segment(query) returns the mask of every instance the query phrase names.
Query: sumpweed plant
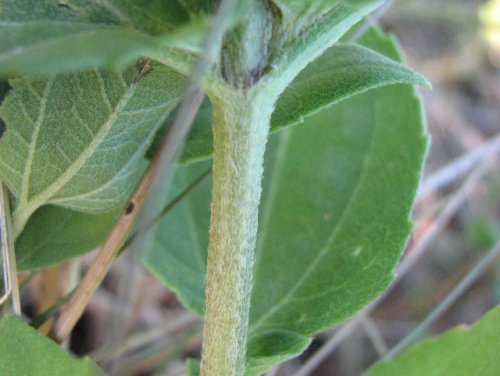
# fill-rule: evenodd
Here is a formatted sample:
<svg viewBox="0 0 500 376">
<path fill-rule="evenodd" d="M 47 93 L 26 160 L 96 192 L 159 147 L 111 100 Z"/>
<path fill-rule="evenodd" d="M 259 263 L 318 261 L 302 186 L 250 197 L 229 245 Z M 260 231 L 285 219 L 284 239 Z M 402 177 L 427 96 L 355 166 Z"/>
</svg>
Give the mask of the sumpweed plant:
<svg viewBox="0 0 500 376">
<path fill-rule="evenodd" d="M 147 235 L 138 250 L 144 265 L 175 292 L 186 306 L 204 317 L 201 375 L 258 375 L 305 350 L 314 334 L 347 320 L 382 293 L 394 278 L 394 271 L 411 229 L 410 214 L 428 143 L 422 119 L 420 101 L 412 85 L 427 85 L 424 79 L 404 66 L 394 40 L 373 28 L 352 44 L 341 38 L 384 2 L 379 0 L 316 0 L 188 1 L 0 0 L 0 74 L 9 84 L 2 84 L 0 115 L 4 127 L 0 147 L 0 177 L 10 192 L 12 211 L 2 220 L 12 222 L 5 230 L 16 246 L 18 270 L 37 270 L 80 255 L 102 244 L 117 251 L 100 264 L 111 262 L 136 221 L 153 177 L 168 187 L 168 196 L 160 194 L 152 198 L 157 208 L 182 195 L 166 216 L 154 220 L 144 215 L 135 228 Z M 90 361 L 74 362 L 49 340 L 13 317 L 0 320 L 0 374 L 23 375 L 94 374 L 102 372 Z M 165 173 L 156 168 L 166 149 L 161 136 L 176 126 L 174 113 L 193 74 L 208 98 L 202 105 L 176 164 Z M 88 275 L 64 309 L 53 336 L 63 339 L 84 307 L 80 296 L 90 296 L 106 270 L 104 266 L 98 275 Z M 36 367 L 24 357 L 40 358 L 45 367 Z M 211 178 L 191 187 L 211 167 Z M 111 229 L 122 238 L 107 237 Z"/>
</svg>

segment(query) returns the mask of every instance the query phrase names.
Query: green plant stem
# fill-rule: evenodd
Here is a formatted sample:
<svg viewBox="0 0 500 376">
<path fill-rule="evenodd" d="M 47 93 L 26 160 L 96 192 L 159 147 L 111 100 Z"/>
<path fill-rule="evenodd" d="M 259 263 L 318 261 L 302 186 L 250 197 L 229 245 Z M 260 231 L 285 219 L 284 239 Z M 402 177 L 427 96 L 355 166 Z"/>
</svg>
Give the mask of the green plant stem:
<svg viewBox="0 0 500 376">
<path fill-rule="evenodd" d="M 265 147 L 268 135 L 271 114 L 274 107 L 274 96 L 264 90 L 254 88 L 246 93 L 235 89 L 223 88 L 211 97 L 213 106 L 214 124 L 214 146 L 212 210 L 207 271 L 206 306 L 201 372 L 203 376 L 224 376 L 243 375 L 245 368 L 245 358 L 249 311 L 252 283 L 252 273 L 258 222 L 258 209 L 261 193 L 261 185 Z"/>
</svg>

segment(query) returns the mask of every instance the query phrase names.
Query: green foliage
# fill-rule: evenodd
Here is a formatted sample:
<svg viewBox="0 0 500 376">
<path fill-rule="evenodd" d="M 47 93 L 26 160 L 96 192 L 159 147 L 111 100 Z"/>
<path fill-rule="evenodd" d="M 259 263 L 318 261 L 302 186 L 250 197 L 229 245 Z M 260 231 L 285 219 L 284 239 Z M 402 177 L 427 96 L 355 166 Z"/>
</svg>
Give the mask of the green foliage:
<svg viewBox="0 0 500 376">
<path fill-rule="evenodd" d="M 15 243 L 18 269 L 24 271 L 47 267 L 77 256 L 96 248 L 104 241 L 120 213 L 121 209 L 103 213 L 85 213 L 51 205 L 46 205 L 37 210 L 30 218 L 24 230 Z"/>
<path fill-rule="evenodd" d="M 351 96 L 368 90 L 386 85 L 400 83 L 411 83 L 419 85 L 428 85 L 426 80 L 398 62 L 381 54 L 362 46 L 339 43 L 330 48 L 319 58 L 306 67 L 294 80 L 280 97 L 277 103 L 271 122 L 271 131 L 274 132 L 282 128 L 303 122 L 304 118 L 313 114 L 326 107 L 339 102 Z M 210 124 L 211 120 L 209 103 L 206 102 L 197 116 L 183 152 L 182 161 L 189 162 L 209 157 L 212 151 L 212 133 Z"/>
<path fill-rule="evenodd" d="M 201 315 L 204 307 L 204 288 L 208 242 L 208 231 L 210 216 L 211 185 L 209 178 L 203 184 L 175 207 L 161 222 L 160 226 L 154 235 L 154 241 L 152 247 L 144 252 L 142 257 L 148 268 L 177 293 L 184 304 Z M 176 169 L 169 192 L 171 198 L 175 197 L 206 171 L 210 162 L 203 162 Z"/>
<path fill-rule="evenodd" d="M 345 320 L 380 294 L 393 279 L 393 272 L 411 228 L 409 215 L 428 142 L 422 124 L 420 103 L 411 87 L 398 85 L 371 91 L 337 105 L 307 119 L 302 127 L 290 128 L 271 138 L 266 159 L 263 197 L 252 303 L 248 349 L 249 363 L 248 375 L 260 374 L 274 364 L 300 353 L 309 344 L 309 336 Z M 185 304 L 200 314 L 203 310 L 204 278 L 209 210 L 209 186 L 208 182 L 174 210 L 160 225 L 153 250 L 143 258 L 148 268 L 177 292 Z M 363 39 L 365 45 L 381 51 L 394 59 L 398 59 L 397 48 L 391 40 L 373 31 Z M 201 172 L 195 164 L 177 172 L 186 181 L 192 181 Z"/>
<path fill-rule="evenodd" d="M 298 19 L 310 19 L 314 20 L 322 16 L 324 17 L 330 13 L 337 11 L 343 7 L 358 6 L 368 3 L 377 3 L 376 1 L 370 0 L 321 0 L 313 1 L 291 0 L 275 0 L 274 2 L 281 11 L 285 19 L 290 22 L 290 21 Z M 382 1 L 378 1 L 379 4 Z"/>
<path fill-rule="evenodd" d="M 296 17 L 299 17 L 305 14 L 306 15 L 319 14 L 324 13 L 333 8 L 337 7 L 343 1 L 339 0 L 333 1 L 324 0 L 312 2 L 306 2 L 298 0 L 276 0 L 274 2 L 283 13 L 285 17 L 293 15 Z"/>
<path fill-rule="evenodd" d="M 192 61 L 192 52 L 197 50 L 207 25 L 200 17 L 201 9 L 197 6 L 193 8 L 186 8 L 178 0 L 166 2 L 159 0 L 138 3 L 130 0 L 88 1 L 82 0 L 0 0 L 0 76 L 9 77 L 24 75 L 37 76 L 114 65 L 122 68 L 141 57 L 145 56 L 165 61 L 182 71 L 188 72 Z"/>
<path fill-rule="evenodd" d="M 500 223 L 496 218 L 478 218 L 472 221 L 469 226 L 466 227 L 466 234 L 470 240 L 472 244 L 476 247 L 487 250 L 493 247 L 500 237 Z"/>
<path fill-rule="evenodd" d="M 442 335 L 421 342 L 409 349 L 400 356 L 394 360 L 377 364 L 371 371 L 367 372 L 365 376 L 394 376 L 398 375 L 413 376 L 445 376 L 449 375 L 460 376 L 487 376 L 500 374 L 500 364 L 498 356 L 500 352 L 500 325 L 500 308 L 496 307 L 489 312 L 471 328 L 459 327 L 451 330 Z"/>
<path fill-rule="evenodd" d="M 122 206 L 136 183 L 143 155 L 151 143 L 153 135 L 175 106 L 183 89 L 184 81 L 179 75 L 160 65 L 144 75 L 144 68 L 131 68 L 122 74 L 105 71 L 95 71 L 65 76 L 57 76 L 44 81 L 17 80 L 12 82 L 14 89 L 7 97 L 0 108 L 0 115 L 6 123 L 6 133 L 0 146 L 0 178 L 6 182 L 16 199 L 13 221 L 15 236 L 19 234 L 31 214 L 42 205 L 51 204 L 86 212 L 103 212 Z"/>
<path fill-rule="evenodd" d="M 393 279 L 395 268 L 411 228 L 409 217 L 428 141 L 422 125 L 420 103 L 412 86 L 391 84 L 426 84 L 425 80 L 395 61 L 400 59 L 394 42 L 373 30 L 361 40 L 366 47 L 339 43 L 317 59 L 353 25 L 384 1 L 380 0 L 292 0 L 256 1 L 240 0 L 231 30 L 226 32 L 221 52 L 204 85 L 223 117 L 225 107 L 238 104 L 235 118 L 256 132 L 229 132 L 230 127 L 220 128 L 224 134 L 241 134 L 240 138 L 220 137 L 234 141 L 217 149 L 231 173 L 234 166 L 240 183 L 256 194 L 244 202 L 230 202 L 228 208 L 248 207 L 248 212 L 236 211 L 240 223 L 255 223 L 261 177 L 259 150 L 263 153 L 270 111 L 279 96 L 271 124 L 272 132 L 304 121 L 305 126 L 289 128 L 271 138 L 265 164 L 265 175 L 250 317 L 246 375 L 256 375 L 305 350 L 313 334 L 342 322 L 380 295 Z M 36 269 L 70 258 L 97 246 L 104 239 L 147 164 L 143 158 L 162 124 L 164 132 L 171 124 L 166 120 L 177 103 L 189 74 L 209 20 L 219 2 L 186 0 L 136 2 L 131 0 L 0 0 L 0 77 L 24 76 L 10 82 L 13 88 L 0 106 L 0 115 L 7 128 L 0 144 L 0 179 L 7 183 L 14 199 L 13 224 L 20 270 Z M 177 292 L 183 303 L 201 315 L 203 311 L 210 208 L 211 181 L 207 180 L 167 216 L 147 243 L 143 260 L 150 270 Z M 18 348 L 0 342 L 0 350 L 9 358 L 3 367 L 10 372 L 24 350 L 44 361 L 56 359 L 54 367 L 68 372 L 51 343 L 14 318 L 0 320 L 0 337 L 20 339 Z M 198 116 L 181 159 L 192 162 L 209 156 L 212 150 L 211 107 L 207 100 Z M 170 196 L 175 197 L 206 171 L 210 161 L 176 168 Z M 252 252 L 256 228 L 252 225 L 247 238 L 236 231 L 233 241 Z M 76 375 L 99 371 L 89 362 L 72 362 Z M 245 346 L 233 350 L 237 357 L 235 369 L 242 369 Z M 230 291 L 236 302 L 249 300 L 249 294 Z M 148 58 L 121 73 L 108 68 L 123 68 L 142 57 Z M 239 146 L 248 151 L 249 160 L 238 161 Z M 193 361 L 187 366 L 191 375 L 199 372 Z M 242 345 L 246 337 L 245 318 L 241 337 L 236 338 Z M 250 276 L 251 262 L 239 265 Z M 262 138 L 255 146 L 251 142 L 258 130 Z M 0 85 L 0 99 L 9 87 Z M 244 188 L 231 186 L 230 194 Z M 218 176 L 215 187 L 225 184 Z M 238 317 L 247 316 L 246 307 Z"/>
<path fill-rule="evenodd" d="M 272 118 L 272 130 L 302 122 L 304 118 L 326 107 L 339 102 L 354 95 L 375 88 L 391 84 L 402 83 L 412 83 L 416 85 L 425 85 L 429 84 L 424 79 L 403 65 L 385 56 L 367 48 L 358 45 L 338 43 L 325 52 L 322 56 L 308 66 L 297 76 L 289 87 L 278 100 L 277 106 Z"/>
<path fill-rule="evenodd" d="M 8 316 L 0 319 L 0 374 L 7 376 L 65 376 L 69 375 L 76 376 L 100 376 L 105 374 L 89 359 L 79 360 L 74 359 L 58 345 L 34 329 L 17 318 Z"/>
</svg>

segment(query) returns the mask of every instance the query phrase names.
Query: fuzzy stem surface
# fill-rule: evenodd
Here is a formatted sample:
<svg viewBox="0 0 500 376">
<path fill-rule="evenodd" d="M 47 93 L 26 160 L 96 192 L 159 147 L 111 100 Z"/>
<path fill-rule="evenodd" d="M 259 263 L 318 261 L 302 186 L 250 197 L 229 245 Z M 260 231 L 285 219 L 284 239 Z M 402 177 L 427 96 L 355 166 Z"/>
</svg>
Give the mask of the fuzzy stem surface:
<svg viewBox="0 0 500 376">
<path fill-rule="evenodd" d="M 268 135 L 271 114 L 273 110 L 275 101 L 263 90 L 256 90 L 245 93 L 235 89 L 228 89 L 212 97 L 214 124 L 214 146 L 213 183 L 209 248 L 208 257 L 204 338 L 201 371 L 201 376 L 235 376 L 244 374 L 249 311 L 252 285 L 252 274 L 258 223 L 258 210 L 261 193 L 261 185 L 265 147 Z"/>
</svg>

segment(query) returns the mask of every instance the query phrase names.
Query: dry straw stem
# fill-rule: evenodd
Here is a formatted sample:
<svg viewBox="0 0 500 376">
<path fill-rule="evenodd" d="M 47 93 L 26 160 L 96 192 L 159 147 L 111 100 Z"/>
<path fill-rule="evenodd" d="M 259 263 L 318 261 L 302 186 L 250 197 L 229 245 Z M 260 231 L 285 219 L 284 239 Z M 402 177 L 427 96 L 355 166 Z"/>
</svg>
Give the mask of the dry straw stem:
<svg viewBox="0 0 500 376">
<path fill-rule="evenodd" d="M 55 325 L 54 334 L 55 338 L 62 340 L 67 337 L 84 311 L 92 295 L 101 283 L 126 240 L 129 232 L 139 216 L 140 210 L 144 204 L 148 193 L 155 175 L 157 173 L 158 157 L 156 157 L 151 164 L 140 184 L 132 196 L 127 206 L 116 223 L 107 239 L 75 292 L 63 309 Z"/>
</svg>

